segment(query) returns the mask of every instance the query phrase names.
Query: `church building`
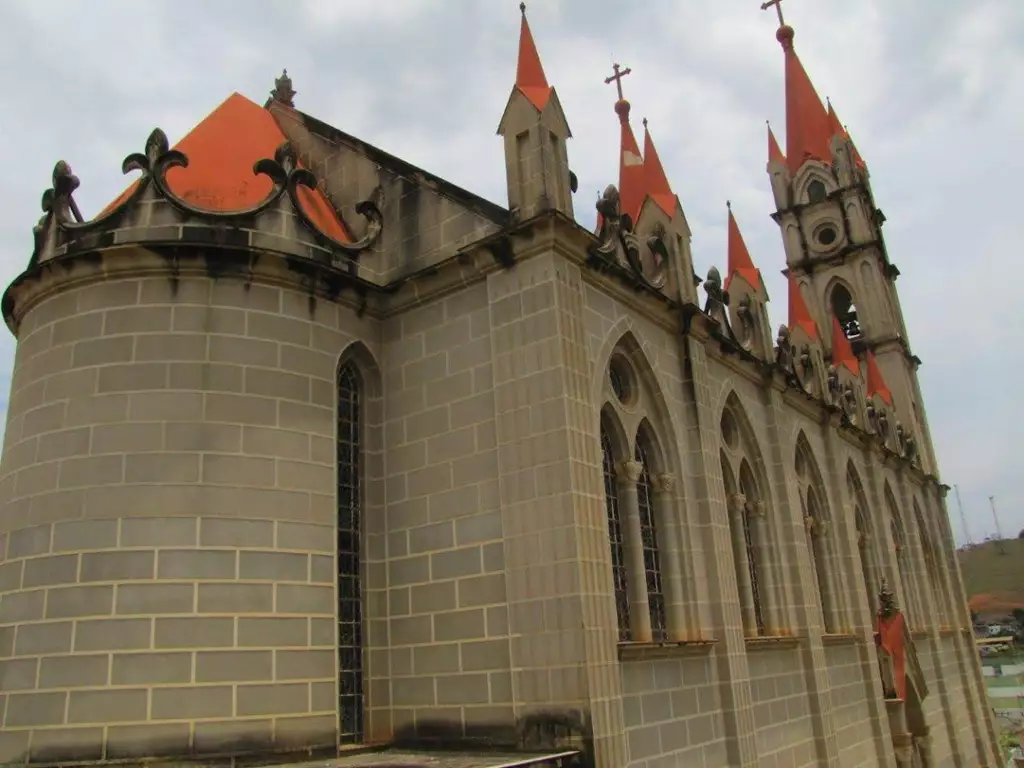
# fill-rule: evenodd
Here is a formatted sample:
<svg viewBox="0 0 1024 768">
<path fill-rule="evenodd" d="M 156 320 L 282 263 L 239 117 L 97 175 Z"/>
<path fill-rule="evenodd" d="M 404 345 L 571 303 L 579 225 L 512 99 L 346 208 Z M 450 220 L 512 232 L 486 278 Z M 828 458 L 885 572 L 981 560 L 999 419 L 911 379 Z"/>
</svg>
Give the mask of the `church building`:
<svg viewBox="0 0 1024 768">
<path fill-rule="evenodd" d="M 0 765 L 131 764 L 161 758 L 180 764 L 252 765 L 329 756 L 341 766 L 398 765 L 764 768 L 994 768 L 1001 765 L 919 381 L 867 162 L 830 104 L 823 104 L 794 48 L 794 31 L 777 11 L 785 79 L 785 143 L 768 128 L 766 164 L 786 264 L 759 263 L 749 251 L 731 209 L 719 268 L 695 275 L 688 222 L 645 123 L 641 145 L 616 65 L 619 170 L 593 209 L 579 200 L 569 155 L 570 124 L 543 67 L 523 7 L 516 78 L 499 125 L 507 171 L 508 207 L 489 202 L 300 111 L 286 72 L 264 105 L 234 93 L 175 145 L 157 128 L 123 161 L 129 189 L 89 221 L 74 200 L 79 181 L 66 161 L 56 163 L 26 269 L 3 294 L 2 317 L 18 341 L 0 471 Z M 772 328 L 762 268 L 786 272 L 786 325 Z M 462 762 L 423 757 L 434 748 Z"/>
</svg>

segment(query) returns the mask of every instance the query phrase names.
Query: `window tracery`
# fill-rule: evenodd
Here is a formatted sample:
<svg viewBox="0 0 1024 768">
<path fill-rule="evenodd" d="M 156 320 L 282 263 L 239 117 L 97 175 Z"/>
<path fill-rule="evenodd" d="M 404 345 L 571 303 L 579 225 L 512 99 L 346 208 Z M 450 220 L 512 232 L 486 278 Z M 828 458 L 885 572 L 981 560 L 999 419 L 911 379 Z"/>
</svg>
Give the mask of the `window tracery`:
<svg viewBox="0 0 1024 768">
<path fill-rule="evenodd" d="M 620 642 L 666 642 L 686 624 L 680 589 L 683 582 L 678 552 L 664 550 L 664 542 L 673 540 L 665 531 L 673 525 L 674 476 L 666 471 L 661 442 L 652 422 L 664 423 L 656 400 L 650 391 L 649 379 L 640 375 L 635 363 L 642 354 L 629 334 L 611 354 L 603 388 L 603 405 L 600 418 L 602 465 L 614 594 Z"/>
<path fill-rule="evenodd" d="M 606 426 L 602 422 L 601 431 L 601 439 L 603 459 L 603 473 L 606 511 L 611 552 L 612 577 L 619 636 L 620 642 L 628 641 L 631 637 L 630 624 L 627 569 L 625 559 L 625 547 L 619 505 L 618 482 L 611 439 Z"/>
<path fill-rule="evenodd" d="M 722 444 L 721 463 L 729 513 L 729 523 L 742 619 L 745 633 L 749 636 L 767 635 L 773 623 L 770 612 L 774 586 L 769 553 L 770 531 L 766 504 L 752 466 L 759 456 L 755 447 L 745 433 L 745 419 L 737 409 L 738 405 L 733 394 L 723 413 L 720 425 Z"/>
<path fill-rule="evenodd" d="M 877 600 L 880 584 L 879 562 L 876 550 L 876 542 L 870 520 L 866 496 L 853 464 L 849 464 L 847 474 L 847 490 L 853 505 L 855 526 L 862 580 L 866 594 L 869 613 L 873 616 L 878 607 Z"/>
<path fill-rule="evenodd" d="M 337 558 L 338 644 L 340 739 L 342 744 L 358 744 L 364 742 L 363 645 L 361 563 L 361 489 L 362 449 L 361 440 L 362 394 L 359 374 L 353 362 L 347 362 L 339 368 L 337 380 Z"/>
<path fill-rule="evenodd" d="M 839 610 L 835 603 L 836 591 L 834 585 L 836 577 L 830 542 L 830 531 L 831 519 L 827 509 L 827 498 L 823 482 L 805 436 L 800 434 L 794 461 L 810 563 L 824 630 L 828 633 L 838 632 Z"/>
</svg>

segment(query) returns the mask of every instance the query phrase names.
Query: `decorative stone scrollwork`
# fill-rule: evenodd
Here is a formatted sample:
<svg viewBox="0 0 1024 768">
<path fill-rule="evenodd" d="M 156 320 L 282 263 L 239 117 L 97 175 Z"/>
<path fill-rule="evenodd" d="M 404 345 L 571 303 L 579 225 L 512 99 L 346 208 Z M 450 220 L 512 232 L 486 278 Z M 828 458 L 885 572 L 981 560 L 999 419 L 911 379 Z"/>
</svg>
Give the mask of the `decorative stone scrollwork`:
<svg viewBox="0 0 1024 768">
<path fill-rule="evenodd" d="M 628 460 L 620 463 L 617 468 L 619 478 L 624 481 L 627 481 L 634 484 L 638 482 L 643 471 L 643 464 L 632 460 Z"/>
<path fill-rule="evenodd" d="M 730 495 L 728 502 L 730 513 L 738 515 L 743 513 L 746 511 L 747 503 L 746 496 L 741 493 Z"/>
<path fill-rule="evenodd" d="M 596 205 L 602 224 L 598 237 L 600 243 L 591 250 L 593 254 L 606 261 L 629 267 L 639 279 L 652 288 L 659 289 L 666 285 L 669 254 L 666 231 L 660 224 L 655 226 L 644 242 L 633 232 L 634 223 L 629 214 L 620 212 L 620 191 L 613 185 L 608 185 L 598 200 Z"/>
<path fill-rule="evenodd" d="M 756 500 L 747 502 L 747 514 L 753 518 L 760 519 L 765 518 L 767 510 L 765 502 L 761 500 Z"/>
<path fill-rule="evenodd" d="M 359 241 L 352 243 L 340 242 L 324 232 L 308 214 L 299 197 L 299 187 L 316 189 L 318 182 L 312 171 L 299 167 L 296 151 L 288 141 L 278 147 L 273 158 L 260 159 L 253 165 L 253 174 L 268 176 L 274 185 L 264 200 L 246 209 L 222 212 L 199 208 L 178 196 L 167 183 L 167 173 L 173 168 L 188 168 L 190 159 L 181 151 L 170 148 L 166 134 L 158 128 L 152 131 L 145 144 L 143 152 L 130 154 L 122 163 L 123 174 L 139 170 L 142 174 L 129 194 L 102 215 L 90 221 L 83 221 L 71 195 L 80 184 L 65 161 L 56 163 L 53 175 L 53 187 L 43 194 L 42 203 L 44 215 L 34 229 L 36 247 L 28 265 L 30 269 L 38 262 L 48 238 L 54 236 L 55 229 L 70 232 L 95 230 L 108 223 L 112 223 L 139 200 L 151 184 L 160 196 L 188 218 L 208 221 L 216 225 L 243 219 L 251 219 L 269 209 L 287 194 L 296 215 L 302 223 L 329 252 L 353 257 L 373 247 L 382 233 L 381 192 L 379 186 L 368 200 L 358 203 L 355 211 L 367 220 L 366 233 Z"/>
<path fill-rule="evenodd" d="M 669 473 L 662 473 L 657 475 L 653 478 L 655 487 L 659 491 L 666 494 L 671 493 L 675 490 L 676 482 L 675 476 Z"/>
<path fill-rule="evenodd" d="M 755 327 L 756 323 L 750 295 L 743 297 L 737 306 L 736 310 L 739 321 L 741 338 L 746 342 L 751 341 L 754 337 Z"/>
<path fill-rule="evenodd" d="M 792 372 L 794 368 L 793 348 L 790 331 L 787 325 L 781 324 L 779 327 L 776 339 L 776 362 L 778 366 L 788 372 Z"/>
<path fill-rule="evenodd" d="M 841 407 L 843 392 L 837 367 L 834 365 L 830 365 L 827 374 L 827 380 L 829 399 L 834 406 Z"/>
</svg>

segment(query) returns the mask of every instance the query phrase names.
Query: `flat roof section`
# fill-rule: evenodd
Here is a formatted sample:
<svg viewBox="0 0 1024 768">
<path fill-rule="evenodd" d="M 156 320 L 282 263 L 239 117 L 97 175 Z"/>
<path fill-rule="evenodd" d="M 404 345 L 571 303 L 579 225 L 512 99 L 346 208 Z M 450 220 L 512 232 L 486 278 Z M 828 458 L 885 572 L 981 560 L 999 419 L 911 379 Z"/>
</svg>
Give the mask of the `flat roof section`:
<svg viewBox="0 0 1024 768">
<path fill-rule="evenodd" d="M 385 750 L 377 752 L 364 752 L 332 759 L 302 763 L 300 768 L 524 768 L 528 766 L 560 766 L 570 759 L 580 754 L 578 750 L 574 750 L 546 753 L 498 752 L 461 752 Z"/>
</svg>

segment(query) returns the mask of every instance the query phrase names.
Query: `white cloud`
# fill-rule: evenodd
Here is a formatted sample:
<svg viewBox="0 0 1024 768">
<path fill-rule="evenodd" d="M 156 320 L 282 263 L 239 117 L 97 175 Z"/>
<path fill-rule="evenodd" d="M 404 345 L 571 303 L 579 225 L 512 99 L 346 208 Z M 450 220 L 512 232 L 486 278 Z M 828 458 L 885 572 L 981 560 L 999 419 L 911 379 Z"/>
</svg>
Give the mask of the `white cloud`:
<svg viewBox="0 0 1024 768">
<path fill-rule="evenodd" d="M 7 151 L 0 181 L 0 281 L 8 282 L 26 265 L 41 194 L 56 159 L 67 159 L 83 181 L 78 200 L 86 213 L 98 210 L 126 185 L 118 170 L 123 156 L 139 149 L 155 125 L 176 140 L 233 90 L 262 101 L 282 67 L 289 67 L 301 109 L 488 198 L 501 201 L 505 193 L 501 145 L 494 132 L 514 77 L 519 12 L 515 0 L 350 0 L 250 0 L 241 16 L 237 4 L 150 0 L 145 5 L 119 0 L 85 6 L 71 0 L 9 0 L 0 5 L 0 27 L 9 33 L 0 49 L 6 105 L 0 128 Z M 1016 181 L 1024 175 L 1018 137 L 1024 134 L 1024 108 L 1013 87 L 1024 79 L 1024 6 L 1016 0 L 979 0 L 967 6 L 911 0 L 791 4 L 786 18 L 797 30 L 796 47 L 821 96 L 830 95 L 870 165 L 877 199 L 889 218 L 885 231 L 890 255 L 903 271 L 898 286 L 915 352 L 923 359 L 922 384 L 945 481 L 959 484 L 975 536 L 992 528 L 987 496 L 995 493 L 1007 532 L 1024 528 L 1024 494 L 1017 489 L 1019 398 L 1013 391 L 1024 361 L 1011 329 L 1021 328 L 1024 310 L 1016 295 L 1021 227 Z M 617 175 L 618 128 L 612 87 L 602 84 L 614 58 L 634 70 L 624 83 L 636 126 L 646 114 L 660 154 L 693 228 L 698 273 L 725 260 L 725 199 L 731 199 L 753 256 L 767 280 L 775 323 L 785 316 L 782 247 L 770 214 L 764 120 L 784 134 L 783 57 L 774 35 L 774 14 L 758 12 L 756 3 L 715 0 L 649 0 L 642 13 L 612 0 L 532 0 L 528 11 L 548 77 L 556 87 L 575 136 L 568 151 L 581 185 L 575 203 L 579 221 L 592 225 L 594 195 Z M 13 341 L 0 336 L 0 392 L 9 378 Z"/>
</svg>

